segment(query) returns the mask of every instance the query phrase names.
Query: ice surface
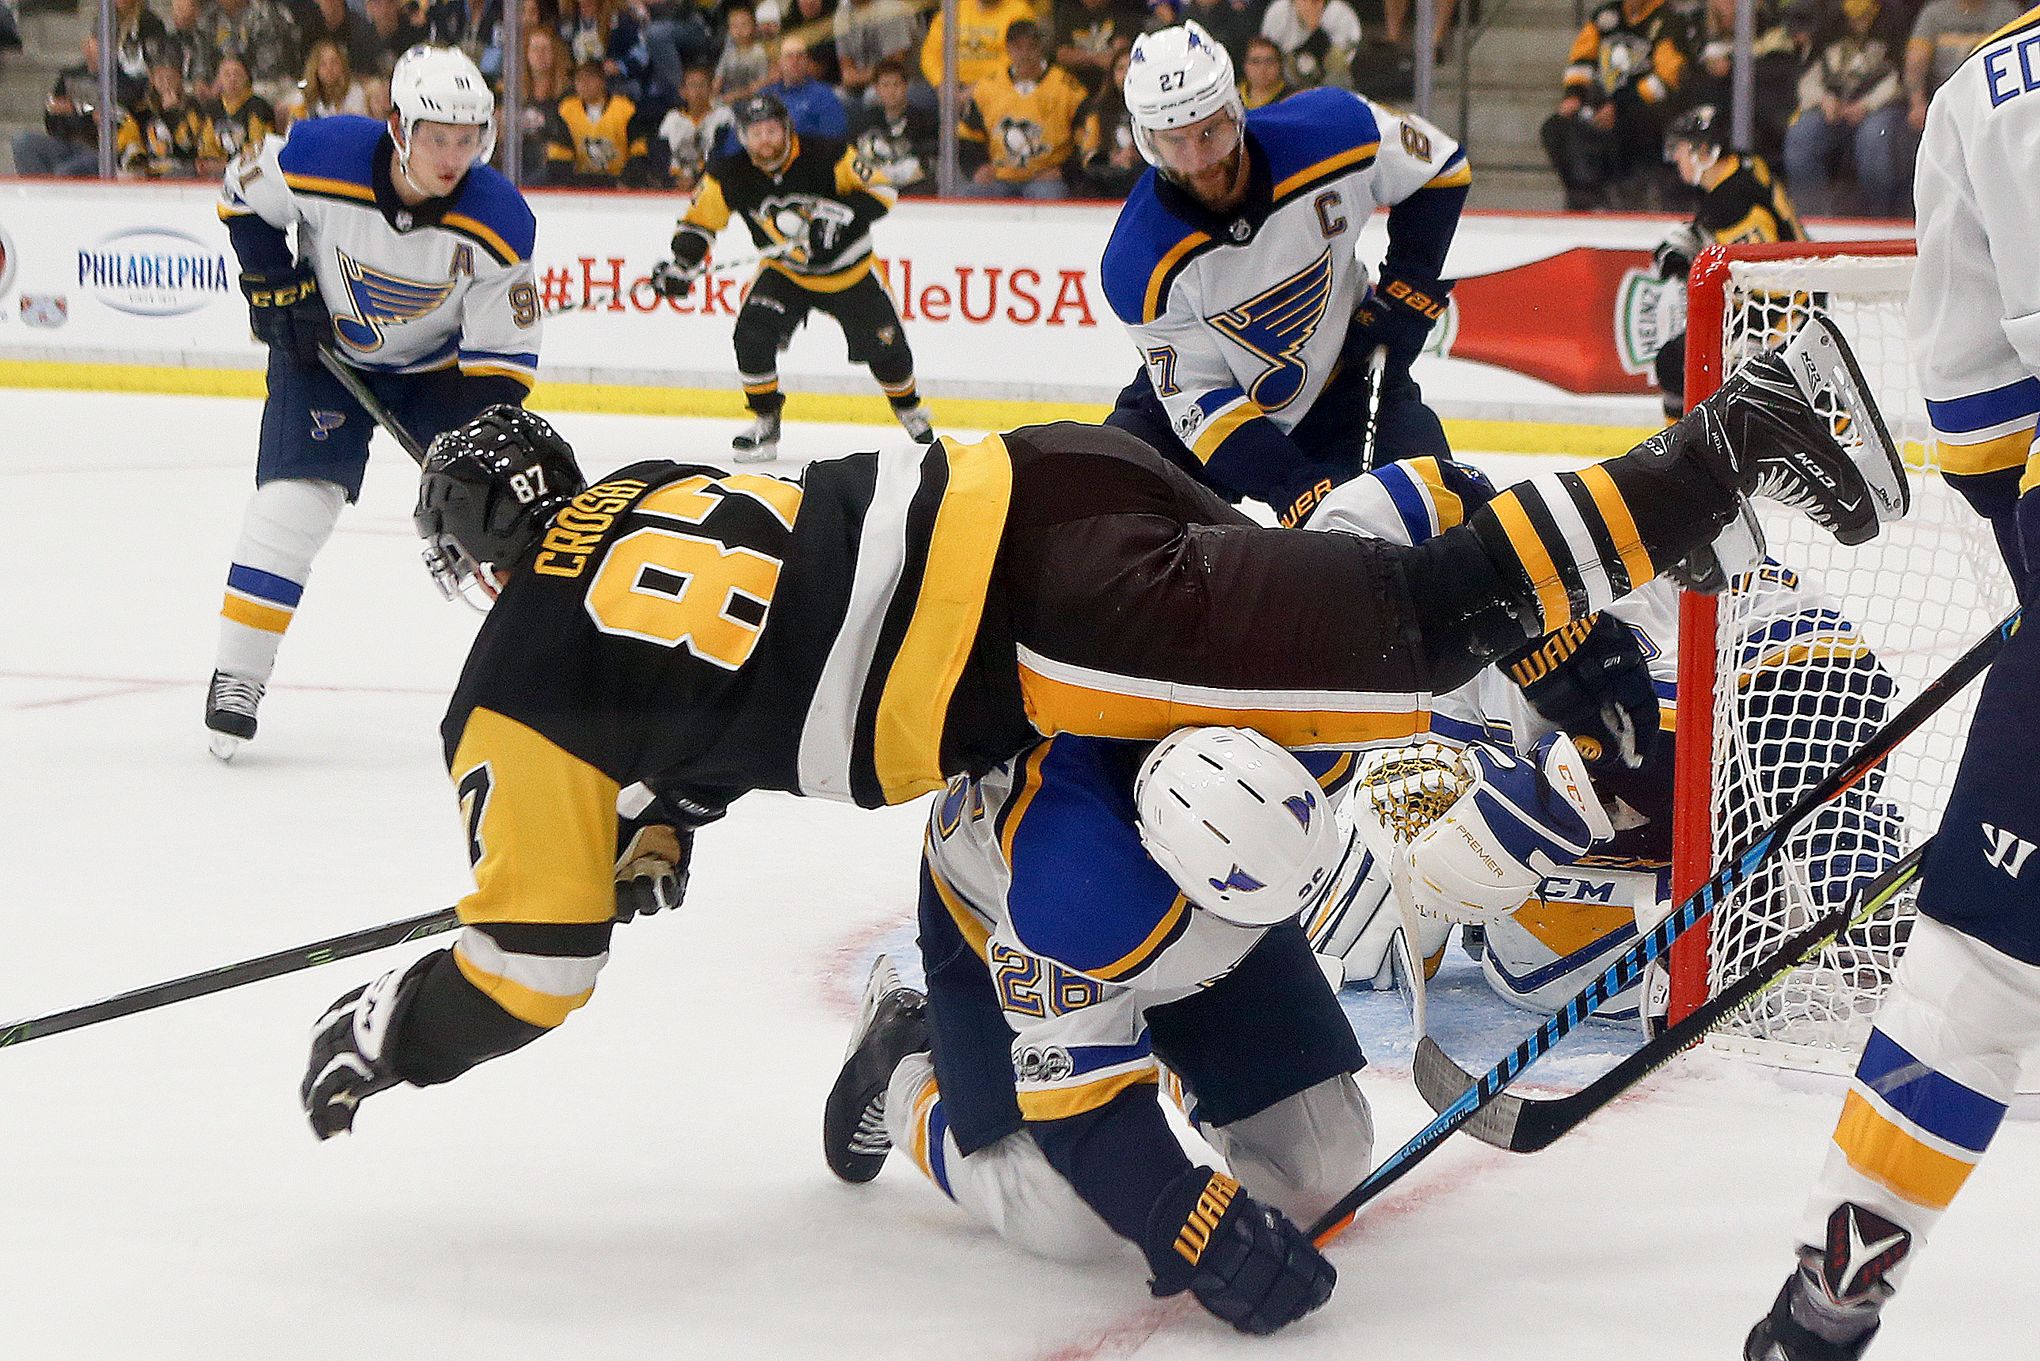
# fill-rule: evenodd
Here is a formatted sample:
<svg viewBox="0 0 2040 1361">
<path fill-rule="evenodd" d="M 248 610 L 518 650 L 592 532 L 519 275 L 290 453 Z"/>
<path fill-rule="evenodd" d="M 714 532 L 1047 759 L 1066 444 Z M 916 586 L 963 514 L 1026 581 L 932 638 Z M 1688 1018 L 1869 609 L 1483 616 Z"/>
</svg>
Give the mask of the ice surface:
<svg viewBox="0 0 2040 1361">
<path fill-rule="evenodd" d="M 1457 1140 L 1385 1197 L 1333 1250 L 1342 1284 L 1322 1313 L 1269 1342 L 1238 1338 L 1186 1304 L 1149 1302 L 1139 1269 L 1077 1270 L 1030 1260 L 973 1226 L 900 1160 L 862 1189 L 835 1183 L 819 1158 L 819 1113 L 870 953 L 909 934 L 918 810 L 879 813 L 762 794 L 704 837 L 687 909 L 624 929 L 596 999 L 556 1035 L 446 1087 L 376 1097 L 352 1138 L 315 1144 L 295 1105 L 307 1026 L 332 997 L 425 948 L 412 946 L 0 1051 L 0 1357 L 46 1359 L 656 1358 L 1340 1358 L 1731 1358 L 1785 1272 L 1799 1205 L 1823 1154 L 1840 1089 L 1704 1054 L 1688 1059 L 1548 1152 L 1523 1159 Z M 250 478 L 257 405 L 223 400 L 0 390 L 0 514 L 10 578 L 0 600 L 0 1016 L 8 1020 L 451 903 L 466 879 L 454 802 L 439 764 L 436 726 L 474 618 L 439 601 L 415 558 L 408 463 L 385 446 L 307 591 L 253 745 L 229 768 L 207 757 L 200 719 L 221 584 Z M 2015 1118 L 1921 1259 L 1872 1357 L 2034 1356 L 2040 1321 L 2030 1284 L 2040 1131 Z M 716 422 L 564 416 L 594 472 L 651 454 L 719 458 L 732 427 Z M 1364 1076 L 1387 1150 L 1428 1116 L 1407 1080 L 1407 1043 L 1387 1035 Z M 787 431 L 789 455 L 844 451 L 894 437 L 881 427 L 797 427 Z M 1497 1049 L 1536 1018 L 1495 1009 Z M 1627 1038 L 1598 1026 L 1582 1043 L 1605 1053 Z"/>
</svg>

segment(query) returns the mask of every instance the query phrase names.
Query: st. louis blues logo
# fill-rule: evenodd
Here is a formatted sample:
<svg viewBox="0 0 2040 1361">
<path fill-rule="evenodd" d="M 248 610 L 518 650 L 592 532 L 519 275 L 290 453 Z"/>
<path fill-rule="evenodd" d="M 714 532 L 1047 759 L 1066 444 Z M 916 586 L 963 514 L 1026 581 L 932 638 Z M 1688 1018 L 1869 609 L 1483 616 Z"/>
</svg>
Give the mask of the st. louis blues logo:
<svg viewBox="0 0 2040 1361">
<path fill-rule="evenodd" d="M 1315 812 L 1315 799 L 1307 794 L 1300 794 L 1284 799 L 1284 806 L 1296 819 L 1305 831 L 1309 831 Z"/>
<path fill-rule="evenodd" d="M 1235 863 L 1224 880 L 1210 879 L 1209 883 L 1213 889 L 1222 892 L 1229 890 L 1241 892 L 1248 892 L 1264 888 L 1265 884 L 1252 876 Z"/>
<path fill-rule="evenodd" d="M 309 412 L 311 427 L 311 439 L 317 442 L 323 442 L 329 437 L 330 433 L 343 425 L 346 418 L 345 413 L 341 411 L 322 409 L 314 409 Z"/>
<path fill-rule="evenodd" d="M 383 327 L 417 320 L 439 308 L 452 292 L 453 282 L 419 282 L 376 270 L 336 251 L 352 314 L 334 316 L 334 332 L 352 349 L 363 353 L 377 351 L 384 343 Z"/>
<path fill-rule="evenodd" d="M 1331 248 L 1327 247 L 1310 265 L 1236 307 L 1207 319 L 1212 327 L 1269 365 L 1249 386 L 1246 395 L 1264 411 L 1281 410 L 1298 397 L 1309 373 L 1300 355 L 1324 317 L 1332 294 L 1333 272 Z"/>
</svg>

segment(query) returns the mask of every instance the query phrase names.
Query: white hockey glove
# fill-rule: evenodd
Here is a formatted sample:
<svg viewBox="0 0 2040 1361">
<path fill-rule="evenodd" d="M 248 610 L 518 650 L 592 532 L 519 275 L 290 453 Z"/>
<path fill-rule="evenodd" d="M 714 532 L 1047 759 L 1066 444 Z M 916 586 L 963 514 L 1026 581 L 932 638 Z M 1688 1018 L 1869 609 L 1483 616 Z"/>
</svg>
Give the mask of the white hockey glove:
<svg viewBox="0 0 2040 1361">
<path fill-rule="evenodd" d="M 1422 913 L 1482 925 L 1521 906 L 1545 875 L 1583 856 L 1597 842 L 1613 837 L 1613 826 L 1589 783 L 1585 762 L 1566 735 L 1555 732 L 1536 745 L 1528 762 L 1501 750 L 1476 743 L 1463 753 L 1471 782 L 1445 812 L 1408 842 L 1407 881 L 1412 903 Z"/>
</svg>

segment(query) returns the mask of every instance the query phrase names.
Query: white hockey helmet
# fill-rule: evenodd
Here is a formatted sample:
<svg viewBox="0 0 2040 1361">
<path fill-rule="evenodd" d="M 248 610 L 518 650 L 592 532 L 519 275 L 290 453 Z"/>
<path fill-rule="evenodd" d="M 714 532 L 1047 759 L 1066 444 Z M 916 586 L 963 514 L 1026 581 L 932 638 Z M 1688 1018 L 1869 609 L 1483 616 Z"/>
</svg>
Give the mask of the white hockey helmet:
<svg viewBox="0 0 2040 1361">
<path fill-rule="evenodd" d="M 1335 879 L 1348 838 L 1338 829 L 1333 806 L 1312 776 L 1292 754 L 1258 732 L 1226 727 L 1181 728 L 1157 745 L 1144 762 L 1133 785 L 1139 831 L 1148 854 L 1170 874 L 1192 904 L 1238 926 L 1263 927 L 1294 919 L 1315 905 Z"/>
<path fill-rule="evenodd" d="M 1190 125 L 1221 111 L 1230 111 L 1236 129 L 1244 129 L 1245 112 L 1229 54 L 1200 24 L 1188 20 L 1183 24 L 1138 36 L 1133 43 L 1123 94 L 1137 148 L 1148 163 L 1167 172 L 1151 133 Z"/>
<path fill-rule="evenodd" d="M 402 132 L 396 147 L 400 166 L 408 171 L 410 139 L 415 127 L 422 122 L 480 126 L 484 131 L 475 163 L 486 163 L 493 154 L 496 139 L 494 95 L 475 63 L 460 49 L 419 44 L 406 51 L 396 62 L 390 78 L 391 106 L 398 115 Z"/>
</svg>

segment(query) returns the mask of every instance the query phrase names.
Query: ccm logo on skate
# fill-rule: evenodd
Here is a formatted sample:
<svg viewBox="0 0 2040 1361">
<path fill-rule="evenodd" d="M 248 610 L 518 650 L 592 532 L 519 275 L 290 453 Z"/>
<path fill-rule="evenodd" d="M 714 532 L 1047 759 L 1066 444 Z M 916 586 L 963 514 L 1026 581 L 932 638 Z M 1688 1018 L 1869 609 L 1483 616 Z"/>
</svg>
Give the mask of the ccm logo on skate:
<svg viewBox="0 0 2040 1361">
<path fill-rule="evenodd" d="M 2035 844 L 2017 836 L 2009 831 L 1986 824 L 1981 824 L 1981 830 L 1988 845 L 1987 862 L 1994 867 L 2002 870 L 2015 879 L 2020 875 L 2028 858 L 2036 849 Z"/>
</svg>

